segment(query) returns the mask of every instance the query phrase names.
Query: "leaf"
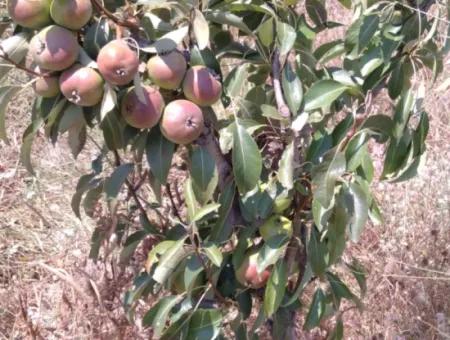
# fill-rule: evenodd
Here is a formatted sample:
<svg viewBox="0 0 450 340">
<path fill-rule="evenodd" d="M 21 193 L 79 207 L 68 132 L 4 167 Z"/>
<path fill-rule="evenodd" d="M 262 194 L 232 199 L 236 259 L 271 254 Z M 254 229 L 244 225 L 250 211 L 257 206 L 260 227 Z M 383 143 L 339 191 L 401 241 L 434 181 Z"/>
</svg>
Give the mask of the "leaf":
<svg viewBox="0 0 450 340">
<path fill-rule="evenodd" d="M 20 160 L 30 174 L 35 175 L 31 161 L 31 150 L 35 135 L 43 124 L 43 120 L 38 116 L 27 128 L 24 133 L 22 139 L 22 144 L 20 150 Z"/>
<path fill-rule="evenodd" d="M 195 215 L 193 217 L 191 222 L 197 222 L 201 220 L 202 218 L 215 211 L 217 211 L 220 206 L 220 204 L 216 203 L 212 203 L 202 207 L 202 208 L 196 211 Z"/>
<path fill-rule="evenodd" d="M 8 143 L 7 136 L 5 120 L 5 116 L 6 112 L 9 102 L 13 97 L 22 87 L 20 86 L 2 86 L 4 87 L 0 87 L 0 140 L 2 140 Z"/>
<path fill-rule="evenodd" d="M 289 24 L 278 21 L 277 24 L 277 44 L 279 48 L 280 55 L 285 55 L 293 48 L 297 35 L 295 29 L 291 26 Z"/>
<path fill-rule="evenodd" d="M 353 300 L 357 299 L 356 297 L 345 284 L 338 276 L 330 272 L 326 272 L 326 276 L 329 282 L 334 298 L 334 302 L 336 306 L 336 308 L 339 308 L 340 302 L 340 300 L 344 298 L 349 300 Z"/>
<path fill-rule="evenodd" d="M 80 50 L 77 61 L 80 64 L 86 67 L 92 68 L 94 69 L 98 69 L 98 66 L 96 62 L 88 55 L 84 49 L 80 49 Z"/>
<path fill-rule="evenodd" d="M 327 267 L 328 261 L 328 251 L 327 246 L 325 242 L 321 241 L 319 233 L 316 228 L 312 228 L 310 234 L 307 246 L 307 250 L 308 260 L 314 273 L 315 274 L 320 277 L 324 274 Z"/>
<path fill-rule="evenodd" d="M 281 257 L 284 253 L 286 249 L 289 239 L 288 235 L 284 234 L 280 234 L 270 238 L 266 241 L 258 252 L 257 262 L 257 266 L 256 268 L 258 273 L 262 273 L 265 269 L 271 265 L 275 264 Z"/>
<path fill-rule="evenodd" d="M 354 258 L 351 264 L 346 264 L 350 271 L 356 279 L 361 291 L 361 296 L 363 296 L 366 294 L 367 290 L 366 278 L 367 274 L 366 271 L 362 265 L 355 259 Z"/>
<path fill-rule="evenodd" d="M 358 37 L 358 49 L 360 52 L 371 42 L 372 38 L 375 34 L 378 29 L 379 21 L 379 15 L 375 14 L 367 16 L 363 17 L 361 26 L 360 27 Z"/>
<path fill-rule="evenodd" d="M 357 242 L 367 221 L 368 217 L 368 204 L 366 195 L 363 190 L 359 184 L 355 182 L 351 182 L 349 185 L 350 194 L 352 195 L 353 199 L 353 208 L 350 226 L 350 235 L 353 242 Z"/>
<path fill-rule="evenodd" d="M 325 295 L 323 291 L 319 287 L 316 291 L 313 297 L 305 322 L 304 327 L 306 330 L 310 330 L 318 326 L 319 326 L 321 320 L 324 315 L 325 309 Z"/>
<path fill-rule="evenodd" d="M 74 125 L 69 129 L 68 134 L 68 143 L 73 157 L 76 159 L 79 154 L 83 149 L 86 142 L 87 136 L 87 130 L 86 125 Z"/>
<path fill-rule="evenodd" d="M 104 87 L 104 93 L 101 105 L 100 112 L 100 120 L 103 121 L 103 120 L 107 114 L 111 112 L 112 110 L 118 106 L 117 103 L 117 96 L 112 85 L 111 85 L 107 82 L 105 82 Z"/>
<path fill-rule="evenodd" d="M 327 338 L 327 340 L 343 340 L 344 338 L 344 328 L 342 319 L 339 317 L 336 323 L 335 327 L 333 331 Z"/>
<path fill-rule="evenodd" d="M 211 11 L 206 14 L 205 17 L 207 21 L 211 21 L 215 23 L 229 25 L 236 27 L 242 31 L 243 32 L 249 35 L 252 35 L 252 32 L 244 22 L 242 18 L 232 13 L 223 11 Z"/>
<path fill-rule="evenodd" d="M 346 160 L 344 152 L 337 152 L 334 148 L 324 156 L 322 163 L 313 168 L 313 184 L 317 188 L 313 189 L 314 197 L 324 208 L 328 208 L 334 195 L 334 189 L 336 181 L 346 170 Z"/>
<path fill-rule="evenodd" d="M 148 234 L 146 230 L 139 230 L 129 236 L 126 241 L 125 240 L 124 246 L 120 254 L 120 263 L 125 264 L 126 264 L 134 253 L 136 249 L 139 244 Z"/>
<path fill-rule="evenodd" d="M 25 57 L 28 51 L 28 34 L 24 33 L 18 33 L 0 42 L 0 55 L 6 55 L 17 64 L 20 64 Z M 14 69 L 13 65 L 0 65 L 0 81 L 13 67 Z M 4 62 L 2 59 L 2 63 Z M 0 106 L 3 107 L 3 105 Z"/>
<path fill-rule="evenodd" d="M 324 25 L 327 21 L 327 13 L 326 9 L 322 3 L 320 1 L 316 0 L 306 0 L 305 4 L 306 10 L 310 18 L 314 23 L 317 27 L 319 27 L 324 26 Z"/>
<path fill-rule="evenodd" d="M 88 190 L 94 187 L 99 183 L 94 181 L 93 181 L 96 175 L 93 173 L 85 175 L 84 175 L 79 178 L 76 188 L 76 193 L 72 196 L 71 205 L 73 211 L 78 218 L 81 218 L 80 211 L 80 205 L 82 197 L 83 194 Z"/>
<path fill-rule="evenodd" d="M 214 244 L 211 243 L 206 245 L 202 248 L 207 256 L 215 266 L 220 267 L 223 261 L 223 256 L 219 248 Z"/>
<path fill-rule="evenodd" d="M 157 338 L 161 336 L 164 329 L 166 325 L 170 312 L 184 297 L 182 294 L 177 296 L 169 296 L 163 297 L 159 300 L 157 304 L 152 307 L 144 316 L 142 320 L 142 326 L 151 326 L 153 331 L 153 336 Z"/>
<path fill-rule="evenodd" d="M 179 28 L 164 35 L 155 41 L 155 42 L 148 46 L 141 47 L 140 49 L 145 52 L 150 53 L 163 53 L 171 51 L 176 49 L 177 47 L 183 40 L 187 36 L 189 29 L 188 25 L 183 27 Z"/>
<path fill-rule="evenodd" d="M 264 309 L 266 317 L 270 317 L 277 311 L 280 306 L 284 296 L 287 284 L 287 272 L 286 263 L 282 260 L 277 263 L 272 271 L 272 272 L 265 289 L 264 300 Z"/>
<path fill-rule="evenodd" d="M 195 16 L 192 24 L 193 28 L 194 35 L 197 42 L 198 47 L 202 50 L 208 46 L 209 42 L 209 36 L 210 36 L 208 23 L 204 17 L 202 13 L 202 12 L 195 8 L 194 13 L 195 11 Z"/>
<path fill-rule="evenodd" d="M 113 110 L 107 114 L 101 122 L 100 125 L 103 133 L 103 137 L 107 146 L 109 150 L 117 150 L 123 147 L 125 143 L 124 136 L 125 123 L 123 121 L 116 110 Z"/>
<path fill-rule="evenodd" d="M 286 148 L 283 153 L 280 160 L 279 164 L 278 175 L 278 179 L 283 186 L 288 189 L 292 189 L 294 185 L 294 142 L 292 141 Z"/>
<path fill-rule="evenodd" d="M 304 98 L 305 106 L 305 111 L 312 111 L 321 108 L 328 107 L 348 89 L 347 86 L 333 80 L 325 79 L 327 80 L 320 80 L 312 85 L 310 89 L 306 93 Z"/>
<path fill-rule="evenodd" d="M 185 183 L 184 190 L 185 203 L 187 207 L 188 216 L 190 221 L 193 221 L 196 215 L 200 208 L 198 203 L 195 197 L 195 194 L 192 187 L 192 180 L 189 176 Z"/>
<path fill-rule="evenodd" d="M 83 48 L 88 54 L 91 58 L 96 59 L 98 53 L 101 48 L 113 39 L 113 33 L 106 17 L 101 17 L 98 22 L 94 22 L 92 25 L 87 28 L 83 43 Z"/>
<path fill-rule="evenodd" d="M 287 102 L 287 104 L 291 112 L 296 116 L 301 106 L 303 98 L 303 90 L 301 81 L 296 72 L 292 68 L 290 63 L 286 63 L 282 75 L 282 85 L 284 96 Z"/>
<path fill-rule="evenodd" d="M 150 132 L 147 139 L 146 151 L 147 159 L 153 174 L 158 180 L 161 184 L 166 183 L 167 178 L 170 168 L 175 147 L 175 145 L 164 137 L 158 127 L 154 127 Z"/>
<path fill-rule="evenodd" d="M 224 242 L 228 239 L 233 227 L 227 223 L 229 215 L 233 205 L 234 199 L 236 193 L 235 186 L 234 182 L 230 181 L 225 187 L 222 191 L 219 197 L 219 201 L 220 207 L 218 211 L 218 218 L 211 230 L 210 237 L 211 241 L 220 243 Z"/>
<path fill-rule="evenodd" d="M 258 31 L 258 36 L 261 42 L 264 46 L 268 47 L 273 43 L 274 39 L 275 32 L 274 29 L 274 20 L 273 18 L 269 18 L 269 19 L 265 21 L 259 26 Z"/>
<path fill-rule="evenodd" d="M 291 127 L 294 131 L 299 132 L 305 127 L 308 121 L 309 117 L 309 115 L 305 112 L 303 112 L 294 119 L 292 123 Z"/>
<path fill-rule="evenodd" d="M 343 41 L 341 40 L 336 40 L 322 45 L 318 48 L 315 50 L 314 55 L 316 59 L 317 59 L 319 64 L 325 64 L 331 60 L 345 53 L 345 46 Z"/>
<path fill-rule="evenodd" d="M 104 189 L 108 200 L 116 199 L 119 193 L 122 186 L 125 182 L 128 176 L 134 169 L 134 164 L 122 164 L 116 168 L 110 176 L 105 180 L 105 187 Z"/>
<path fill-rule="evenodd" d="M 85 212 L 87 216 L 93 218 L 95 210 L 97 203 L 100 198 L 100 197 L 103 192 L 104 185 L 103 181 L 95 181 L 95 186 L 88 190 L 83 201 L 83 207 Z"/>
<path fill-rule="evenodd" d="M 184 247 L 186 237 L 185 237 L 175 242 L 170 248 L 168 248 L 164 253 L 164 254 L 159 261 L 159 263 L 154 272 L 152 276 L 154 280 L 160 284 L 164 284 L 169 276 L 170 276 L 182 259 L 186 257 L 190 253 Z"/>
<path fill-rule="evenodd" d="M 262 160 L 260 152 L 256 143 L 251 136 L 237 119 L 235 128 L 233 132 L 233 150 L 232 155 L 233 171 L 238 188 L 241 193 L 245 193 L 253 189 L 258 182 L 262 169 Z"/>
<path fill-rule="evenodd" d="M 248 65 L 246 63 L 234 68 L 231 71 L 227 76 L 224 81 L 224 88 L 228 96 L 232 98 L 236 97 L 236 96 L 240 95 L 248 73 L 247 70 Z"/>
<path fill-rule="evenodd" d="M 215 161 L 214 159 L 205 147 L 199 147 L 194 149 L 191 155 L 190 170 L 194 192 L 199 202 L 204 204 L 212 198 L 218 183 L 218 173 Z"/>
<path fill-rule="evenodd" d="M 187 335 L 186 340 L 200 340 L 207 339 L 213 340 L 217 338 L 222 328 L 221 326 L 222 322 L 222 315 L 220 309 L 199 309 L 193 312 L 189 324 L 189 331 Z"/>
</svg>

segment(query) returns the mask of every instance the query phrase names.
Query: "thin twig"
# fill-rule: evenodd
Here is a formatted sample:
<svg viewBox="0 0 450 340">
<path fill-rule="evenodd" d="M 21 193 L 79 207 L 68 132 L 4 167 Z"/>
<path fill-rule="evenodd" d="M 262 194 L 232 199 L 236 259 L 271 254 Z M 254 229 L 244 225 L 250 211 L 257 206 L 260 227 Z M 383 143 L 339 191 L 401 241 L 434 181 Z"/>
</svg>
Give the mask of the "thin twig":
<svg viewBox="0 0 450 340">
<path fill-rule="evenodd" d="M 32 75 L 39 77 L 47 77 L 51 74 L 49 73 L 40 73 L 30 69 L 24 66 L 17 63 L 8 56 L 5 52 L 1 51 L 0 54 L 0 58 L 6 61 L 12 65 L 16 68 L 26 72 Z"/>
<path fill-rule="evenodd" d="M 171 190 L 171 188 L 169 183 L 165 183 L 165 188 L 169 198 L 171 204 L 174 212 L 177 218 L 184 224 L 186 224 L 183 220 L 180 213 L 179 214 L 178 208 L 174 200 Z"/>
<path fill-rule="evenodd" d="M 97 0 L 91 0 L 91 1 L 93 5 L 98 11 L 102 13 L 110 19 L 116 24 L 120 26 L 129 28 L 133 30 L 139 30 L 140 28 L 138 24 L 134 22 L 128 20 L 124 20 L 120 18 L 119 18 L 107 9 Z"/>
</svg>

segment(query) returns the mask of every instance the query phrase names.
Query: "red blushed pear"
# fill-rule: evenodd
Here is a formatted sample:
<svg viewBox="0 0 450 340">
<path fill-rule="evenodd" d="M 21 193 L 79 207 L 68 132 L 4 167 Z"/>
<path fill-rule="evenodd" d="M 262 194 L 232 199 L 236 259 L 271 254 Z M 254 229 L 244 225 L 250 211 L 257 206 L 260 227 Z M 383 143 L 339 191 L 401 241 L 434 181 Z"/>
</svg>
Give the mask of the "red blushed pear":
<svg viewBox="0 0 450 340">
<path fill-rule="evenodd" d="M 36 81 L 33 84 L 33 88 L 36 94 L 45 98 L 53 97 L 59 94 L 60 92 L 59 84 L 59 80 L 58 76 L 51 75 L 45 76 L 37 77 Z M 43 74 L 47 73 L 48 71 L 40 69 L 37 65 L 34 69 L 35 72 Z"/>
<path fill-rule="evenodd" d="M 157 89 L 150 86 L 143 86 L 141 94 L 143 98 L 139 98 L 137 91 L 134 87 L 129 90 L 122 99 L 121 108 L 121 113 L 127 123 L 131 126 L 139 129 L 152 128 L 157 124 L 161 117 L 164 107 L 164 100 L 161 94 Z"/>
<path fill-rule="evenodd" d="M 8 0 L 7 5 L 9 15 L 14 22 L 24 27 L 36 29 L 41 28 L 51 23 L 50 8 L 51 0 Z"/>
<path fill-rule="evenodd" d="M 50 9 L 50 13 L 52 18 L 57 24 L 72 30 L 78 30 L 87 24 L 90 19 L 92 15 L 93 11 L 91 0 L 53 0 Z"/>
<path fill-rule="evenodd" d="M 104 81 L 97 71 L 91 68 L 82 66 L 77 64 L 62 73 L 59 80 L 61 92 L 71 102 L 80 106 L 93 106 L 99 103 L 102 99 L 104 90 L 103 89 Z"/>
<path fill-rule="evenodd" d="M 173 51 L 166 54 L 158 55 L 150 58 L 147 64 L 147 70 L 149 77 L 153 83 L 163 89 L 174 90 L 180 87 L 186 72 L 187 64 L 183 55 L 178 51 Z"/>
<path fill-rule="evenodd" d="M 116 39 L 105 45 L 99 52 L 97 59 L 99 70 L 105 80 L 114 85 L 125 85 L 131 82 L 138 71 L 139 65 L 139 59 L 137 53 L 133 50 L 130 47 L 126 41 L 121 39 Z"/>
<path fill-rule="evenodd" d="M 257 273 L 257 267 L 258 249 L 255 249 L 248 252 L 245 256 L 244 260 L 241 265 L 236 271 L 236 277 L 239 282 L 243 285 L 255 289 L 262 288 L 267 282 L 272 272 L 268 269 L 266 269 L 261 273 Z"/>
<path fill-rule="evenodd" d="M 199 66 L 194 66 L 189 69 L 186 74 L 183 83 L 183 90 L 185 97 L 200 106 L 210 106 L 217 102 L 220 98 L 222 90 L 222 84 L 216 79 L 214 75 L 206 66 Z"/>
<path fill-rule="evenodd" d="M 202 110 L 195 104 L 187 100 L 176 100 L 169 103 L 164 111 L 163 117 L 160 126 L 160 128 L 164 136 L 169 140 L 177 144 L 187 144 L 191 143 L 199 137 L 204 128 L 204 120 Z"/>
<path fill-rule="evenodd" d="M 30 49 L 34 62 L 40 67 L 52 71 L 60 71 L 72 66 L 77 59 L 80 51 L 80 47 L 75 33 L 57 25 L 52 25 L 45 28 L 32 38 L 30 45 Z"/>
</svg>

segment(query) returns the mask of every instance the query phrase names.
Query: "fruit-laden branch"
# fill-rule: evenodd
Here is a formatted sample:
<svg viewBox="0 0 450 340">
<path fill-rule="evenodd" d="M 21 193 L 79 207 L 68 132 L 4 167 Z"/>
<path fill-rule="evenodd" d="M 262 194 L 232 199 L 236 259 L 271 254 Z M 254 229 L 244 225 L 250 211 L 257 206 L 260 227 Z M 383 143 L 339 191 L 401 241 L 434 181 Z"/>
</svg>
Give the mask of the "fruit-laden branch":
<svg viewBox="0 0 450 340">
<path fill-rule="evenodd" d="M 32 75 L 39 77 L 46 77 L 50 75 L 50 73 L 40 73 L 30 69 L 17 63 L 13 60 L 5 53 L 2 51 L 0 51 L 0 58 L 6 61 L 16 68 L 26 72 Z"/>
<path fill-rule="evenodd" d="M 289 108 L 286 103 L 284 98 L 280 80 L 281 76 L 281 70 L 280 55 L 278 49 L 275 49 L 273 53 L 272 62 L 273 87 L 274 89 L 276 102 L 278 110 L 281 116 L 286 117 L 290 117 L 290 112 Z"/>
<path fill-rule="evenodd" d="M 127 20 L 122 20 L 124 19 L 119 18 L 102 5 L 102 3 L 98 0 L 91 0 L 91 1 L 93 5 L 99 12 L 104 14 L 116 24 L 120 26 L 129 28 L 133 30 L 138 30 L 140 29 L 139 25 L 135 22 Z"/>
</svg>

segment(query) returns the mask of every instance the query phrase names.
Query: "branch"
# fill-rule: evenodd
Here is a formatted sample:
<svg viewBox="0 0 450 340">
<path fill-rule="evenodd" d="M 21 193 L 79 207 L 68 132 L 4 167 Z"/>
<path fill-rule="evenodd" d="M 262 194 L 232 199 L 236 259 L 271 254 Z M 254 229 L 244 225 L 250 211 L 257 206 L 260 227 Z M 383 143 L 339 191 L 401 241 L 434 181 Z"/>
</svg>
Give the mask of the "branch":
<svg viewBox="0 0 450 340">
<path fill-rule="evenodd" d="M 140 200 L 137 194 L 136 189 L 131 182 L 127 179 L 126 178 L 125 182 L 129 191 L 130 191 L 136 204 L 137 204 L 138 208 L 143 215 L 149 220 L 147 213 Z M 121 161 L 120 156 L 117 150 L 114 150 L 113 153 L 114 153 L 115 163 L 116 167 L 121 165 Z"/>
<path fill-rule="evenodd" d="M 139 25 L 135 22 L 127 20 L 122 20 L 124 19 L 119 18 L 102 5 L 99 1 L 100 0 L 91 0 L 91 2 L 96 9 L 101 13 L 102 13 L 110 19 L 116 24 L 120 26 L 129 28 L 133 30 L 138 30 L 140 29 Z"/>
<path fill-rule="evenodd" d="M 281 116 L 286 117 L 290 117 L 290 112 L 289 108 L 286 103 L 284 98 L 280 80 L 281 76 L 281 72 L 280 55 L 278 49 L 273 52 L 272 69 L 273 81 L 273 85 L 274 89 L 276 102 L 277 104 L 278 110 Z"/>
<path fill-rule="evenodd" d="M 16 68 L 26 72 L 32 75 L 39 77 L 46 77 L 50 76 L 50 73 L 40 73 L 30 69 L 17 63 L 13 60 L 5 53 L 2 50 L 3 54 L 0 54 L 0 58 L 8 62 L 14 66 Z"/>
<path fill-rule="evenodd" d="M 169 183 L 166 183 L 165 186 L 166 191 L 169 197 L 170 202 L 172 206 L 173 210 L 175 214 L 181 223 L 186 224 L 182 218 L 180 213 L 179 212 L 173 197 Z"/>
</svg>

